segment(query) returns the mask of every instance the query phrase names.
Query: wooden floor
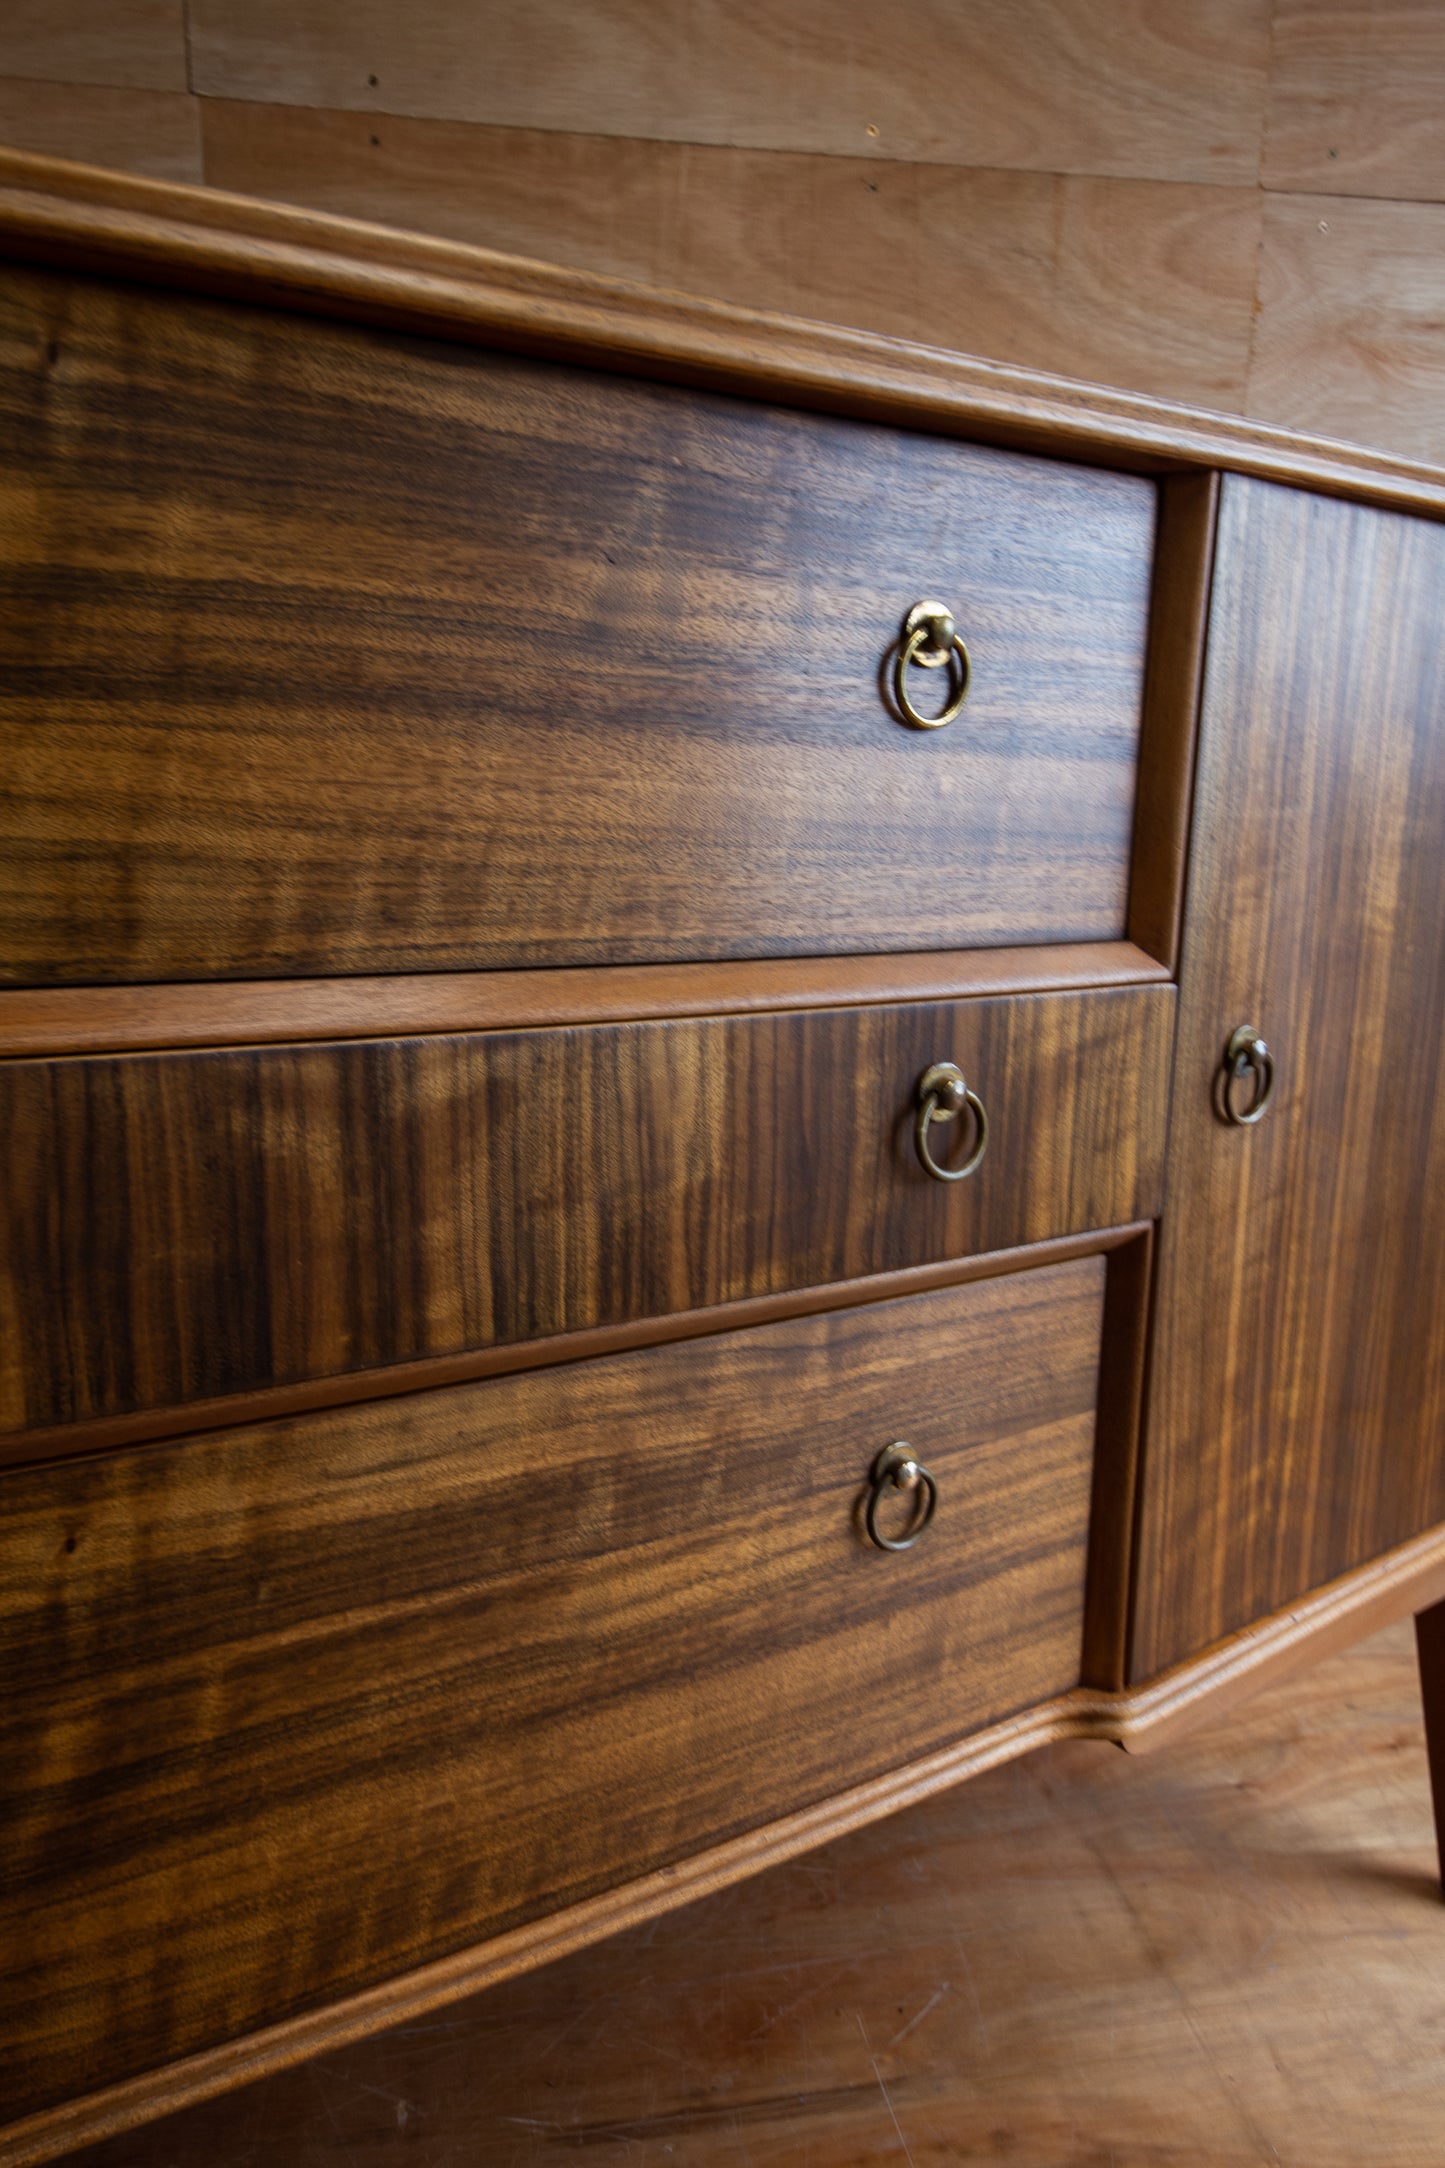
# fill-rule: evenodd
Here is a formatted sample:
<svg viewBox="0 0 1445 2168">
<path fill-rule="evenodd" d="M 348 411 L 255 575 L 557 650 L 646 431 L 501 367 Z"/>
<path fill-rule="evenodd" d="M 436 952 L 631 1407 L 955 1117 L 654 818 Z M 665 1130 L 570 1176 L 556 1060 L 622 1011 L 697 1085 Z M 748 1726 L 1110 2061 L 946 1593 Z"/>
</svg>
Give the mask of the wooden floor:
<svg viewBox="0 0 1445 2168">
<path fill-rule="evenodd" d="M 1017 2168 L 1436 2168 L 1445 2160 L 1445 1912 L 1437 1886 L 1411 1632 L 1407 1624 L 1332 1660 L 1150 1759 L 1078 1742 L 1050 1749 L 756 1881 L 424 2021 L 72 2157 L 90 2168 L 525 2168 L 588 2159 L 644 2168 L 848 2168 L 861 2163 L 1002 2163 Z"/>
</svg>

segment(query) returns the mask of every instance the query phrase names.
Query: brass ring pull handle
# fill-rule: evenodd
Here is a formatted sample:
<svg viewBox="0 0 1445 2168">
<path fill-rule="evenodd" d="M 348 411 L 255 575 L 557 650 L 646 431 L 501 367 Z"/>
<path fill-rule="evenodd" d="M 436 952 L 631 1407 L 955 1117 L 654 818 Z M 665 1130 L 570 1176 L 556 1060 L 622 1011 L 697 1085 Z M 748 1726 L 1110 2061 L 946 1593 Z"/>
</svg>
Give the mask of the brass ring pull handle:
<svg viewBox="0 0 1445 2168">
<path fill-rule="evenodd" d="M 962 1071 L 950 1061 L 933 1064 L 920 1079 L 917 1091 L 918 1105 L 915 1134 L 918 1155 L 927 1173 L 940 1182 L 958 1182 L 973 1174 L 983 1157 L 988 1144 L 988 1120 L 982 1100 L 967 1084 Z M 950 1168 L 939 1164 L 930 1150 L 928 1135 L 931 1124 L 952 1119 L 968 1110 L 972 1114 L 975 1133 L 972 1149 L 962 1164 Z"/>
<path fill-rule="evenodd" d="M 937 729 L 951 722 L 961 710 L 968 693 L 971 675 L 971 662 L 966 644 L 958 633 L 952 613 L 943 604 L 926 599 L 912 606 L 905 619 L 893 669 L 893 692 L 899 715 L 918 729 Z M 952 696 L 942 712 L 929 718 L 915 708 L 907 691 L 907 673 L 913 663 L 927 670 L 948 666 Z"/>
<path fill-rule="evenodd" d="M 1261 1120 L 1270 1103 L 1275 1083 L 1275 1063 L 1267 1044 L 1252 1025 L 1241 1025 L 1231 1034 L 1220 1069 L 1216 1073 L 1215 1108 L 1221 1120 L 1234 1126 L 1250 1126 Z M 1251 1074 L 1253 1078 L 1253 1091 L 1247 1106 L 1241 1111 L 1235 1102 L 1235 1086 Z"/>
<path fill-rule="evenodd" d="M 880 1549 L 892 1552 L 904 1551 L 916 1543 L 933 1518 L 937 1502 L 937 1485 L 929 1471 L 918 1462 L 910 1445 L 900 1440 L 884 1449 L 876 1459 L 870 1477 L 871 1486 L 866 1509 L 866 1526 L 869 1539 Z M 901 1534 L 891 1537 L 881 1532 L 876 1518 L 883 1497 L 901 1491 L 913 1492 L 913 1507 Z"/>
</svg>

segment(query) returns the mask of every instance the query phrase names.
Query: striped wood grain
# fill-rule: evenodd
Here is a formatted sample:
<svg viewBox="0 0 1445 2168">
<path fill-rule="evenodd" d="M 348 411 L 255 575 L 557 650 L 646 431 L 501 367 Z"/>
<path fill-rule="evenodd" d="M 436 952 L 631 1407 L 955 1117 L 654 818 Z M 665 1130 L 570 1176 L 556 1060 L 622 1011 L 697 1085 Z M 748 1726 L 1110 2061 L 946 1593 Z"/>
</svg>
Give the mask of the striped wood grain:
<svg viewBox="0 0 1445 2168">
<path fill-rule="evenodd" d="M 0 2013 L 12 2115 L 40 2109 L 472 1944 L 899 1766 L 1077 1682 L 1103 1264 L 1096 1258 L 898 1303 L 6 1478 L 0 1578 L 0 1770 L 9 1808 Z M 873 1457 L 898 1436 L 912 1442 L 939 1482 L 938 1518 L 917 1550 L 891 1557 L 862 1541 L 856 1519 Z"/>
<path fill-rule="evenodd" d="M 1445 1518 L 1445 892 L 1440 859 L 1445 823 L 1445 528 L 1227 477 L 1224 487 L 1201 738 L 1147 1434 L 1133 1676 L 1141 1679 Z M 1228 1128 L 1211 1112 L 1211 1086 L 1231 1029 L 1247 1021 L 1263 1032 L 1279 1064 L 1275 1101 L 1256 1128 Z"/>
<path fill-rule="evenodd" d="M 9 984 L 304 975 L 918 949 L 1120 937 L 1124 925 L 1156 491 L 1146 481 L 534 361 L 16 268 L 0 303 L 0 648 L 7 791 L 0 837 L 0 974 Z M 893 718 L 880 680 L 909 604 L 934 593 L 954 607 L 974 657 L 968 708 L 948 730 L 914 731 Z"/>
<path fill-rule="evenodd" d="M 1144 1220 L 1158 1207 L 1174 989 L 1155 987 L 701 1020 L 0 1065 L 0 1109 L 11 1169 L 0 1202 L 0 1410 L 6 1430 L 78 1422 L 690 1310 Z M 976 1175 L 956 1186 L 930 1180 L 915 1156 L 913 1120 L 917 1079 L 938 1059 L 958 1060 L 988 1108 L 989 1149 Z"/>
</svg>

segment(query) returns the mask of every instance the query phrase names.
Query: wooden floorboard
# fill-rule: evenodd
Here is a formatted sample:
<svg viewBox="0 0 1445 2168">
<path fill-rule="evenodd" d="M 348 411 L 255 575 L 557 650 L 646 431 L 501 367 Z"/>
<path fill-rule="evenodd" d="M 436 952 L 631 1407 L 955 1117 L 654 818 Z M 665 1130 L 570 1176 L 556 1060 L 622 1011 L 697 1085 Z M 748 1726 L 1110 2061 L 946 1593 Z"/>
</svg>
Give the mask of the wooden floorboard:
<svg viewBox="0 0 1445 2168">
<path fill-rule="evenodd" d="M 1147 1759 L 1079 1741 L 1051 1748 L 733 1890 L 432 2017 L 71 2157 L 73 2168 L 383 2168 L 537 2168 L 589 2158 L 651 2168 L 817 2168 L 986 2161 L 1037 2168 L 1431 2168 L 1445 2156 L 1445 1910 L 1439 1899 L 1412 1634 L 1407 1621 Z"/>
</svg>

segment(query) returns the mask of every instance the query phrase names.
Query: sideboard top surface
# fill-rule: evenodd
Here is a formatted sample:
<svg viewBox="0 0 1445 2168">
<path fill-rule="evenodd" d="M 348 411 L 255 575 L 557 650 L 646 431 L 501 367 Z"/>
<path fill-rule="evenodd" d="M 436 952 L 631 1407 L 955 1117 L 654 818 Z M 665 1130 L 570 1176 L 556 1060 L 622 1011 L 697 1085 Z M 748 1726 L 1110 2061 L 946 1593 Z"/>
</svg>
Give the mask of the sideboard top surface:
<svg viewBox="0 0 1445 2168">
<path fill-rule="evenodd" d="M 199 188 L 168 184 L 0 149 L 0 258 L 29 260 L 598 366 L 1147 472 L 1214 466 L 1445 517 L 1445 471 L 1365 449 L 858 331 L 777 316 L 353 220 Z"/>
</svg>

